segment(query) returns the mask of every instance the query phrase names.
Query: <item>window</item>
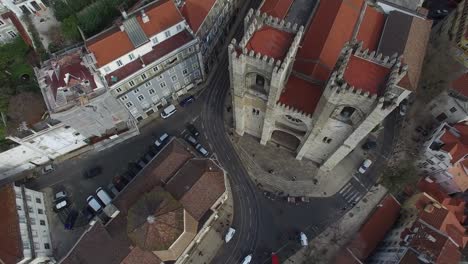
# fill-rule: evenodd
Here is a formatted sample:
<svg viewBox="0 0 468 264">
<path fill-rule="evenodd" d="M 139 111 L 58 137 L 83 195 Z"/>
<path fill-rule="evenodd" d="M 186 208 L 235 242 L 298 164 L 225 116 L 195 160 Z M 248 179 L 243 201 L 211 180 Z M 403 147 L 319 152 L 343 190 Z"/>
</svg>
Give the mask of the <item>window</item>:
<svg viewBox="0 0 468 264">
<path fill-rule="evenodd" d="M 198 69 L 199 67 L 198 63 L 195 63 L 192 65 L 194 69 Z"/>
<path fill-rule="evenodd" d="M 138 98 L 139 101 L 143 101 L 144 100 L 144 96 L 143 95 L 139 95 Z"/>
<path fill-rule="evenodd" d="M 128 96 L 126 95 L 122 96 L 120 99 L 123 101 L 124 101 L 128 100 Z"/>
<path fill-rule="evenodd" d="M 46 249 L 50 249 L 50 247 L 49 243 L 44 243 L 44 248 Z"/>
<path fill-rule="evenodd" d="M 36 198 L 36 203 L 40 203 L 39 204 L 41 203 L 41 199 L 40 198 Z"/>
<path fill-rule="evenodd" d="M 26 199 L 27 201 L 31 201 L 31 196 L 30 195 L 26 195 Z"/>
<path fill-rule="evenodd" d="M 454 113 L 458 110 L 454 107 L 452 107 L 450 110 L 451 113 Z"/>
<path fill-rule="evenodd" d="M 17 206 L 17 210 L 20 211 L 22 210 L 21 206 Z"/>
<path fill-rule="evenodd" d="M 174 68 L 170 68 L 168 72 L 171 73 L 175 73 L 175 69 Z"/>
<path fill-rule="evenodd" d="M 117 60 L 116 63 L 118 67 L 122 66 L 123 64 L 121 60 Z"/>
<path fill-rule="evenodd" d="M 160 85 L 161 89 L 162 88 L 166 87 L 166 83 L 165 82 L 161 82 Z"/>
<path fill-rule="evenodd" d="M 166 31 L 165 34 L 166 39 L 167 38 L 171 36 L 171 35 L 170 31 Z"/>
<path fill-rule="evenodd" d="M 0 26 L 3 25 L 4 25 L 4 23 L 1 19 L 0 21 Z"/>
<path fill-rule="evenodd" d="M 21 193 L 14 193 L 16 194 L 16 198 L 21 199 L 22 197 Z"/>
<path fill-rule="evenodd" d="M 153 44 L 157 44 L 159 42 L 157 38 L 158 37 L 156 37 L 152 39 Z"/>
<path fill-rule="evenodd" d="M 133 106 L 133 103 L 131 102 L 127 102 L 126 104 L 127 108 L 129 108 Z"/>
<path fill-rule="evenodd" d="M 117 93 L 121 93 L 122 91 L 122 89 L 121 88 L 117 88 L 116 91 Z"/>
<path fill-rule="evenodd" d="M 182 27 L 181 25 L 177 25 L 176 29 L 179 31 L 183 28 Z"/>
<path fill-rule="evenodd" d="M 130 55 L 129 53 L 129 58 L 131 61 L 135 59 L 135 56 L 132 52 Z"/>
<path fill-rule="evenodd" d="M 432 161 L 433 160 L 428 159 L 427 158 L 427 162 L 432 165 L 436 164 Z"/>
<path fill-rule="evenodd" d="M 171 78 L 173 82 L 177 81 L 177 76 L 175 75 L 173 76 L 171 76 Z"/>
<path fill-rule="evenodd" d="M 26 220 L 24 216 L 20 216 L 19 218 L 19 222 L 22 223 L 26 223 Z"/>
<path fill-rule="evenodd" d="M 169 96 L 170 94 L 170 90 L 168 89 L 163 89 L 163 95 L 165 96 Z"/>
<path fill-rule="evenodd" d="M 153 68 L 153 72 L 156 72 L 160 69 L 158 68 L 160 67 L 156 66 L 154 67 Z"/>
<path fill-rule="evenodd" d="M 447 119 L 447 115 L 444 113 L 442 113 L 436 117 L 437 121 L 442 122 L 446 119 Z"/>
<path fill-rule="evenodd" d="M 17 34 L 13 31 L 8 31 L 8 33 L 12 38 L 17 37 Z"/>
<path fill-rule="evenodd" d="M 132 91 L 136 94 L 140 92 L 139 88 L 137 88 Z"/>
<path fill-rule="evenodd" d="M 33 213 L 33 208 L 29 206 L 28 207 L 28 211 L 29 213 Z"/>
<path fill-rule="evenodd" d="M 43 214 L 44 213 L 42 209 L 38 209 L 38 214 Z"/>
<path fill-rule="evenodd" d="M 193 47 L 189 47 L 188 50 L 191 54 L 193 51 Z"/>
<path fill-rule="evenodd" d="M 142 80 L 143 80 L 147 79 L 147 75 L 145 73 L 141 75 Z"/>
<path fill-rule="evenodd" d="M 151 81 L 149 81 L 145 83 L 145 87 L 147 87 L 151 86 L 152 82 L 151 84 Z"/>
<path fill-rule="evenodd" d="M 163 78 L 163 75 L 159 75 L 158 78 L 160 80 L 164 79 Z"/>
<path fill-rule="evenodd" d="M 105 66 L 107 67 L 104 67 L 104 71 L 107 73 L 111 71 L 110 67 L 109 66 Z"/>
<path fill-rule="evenodd" d="M 45 226 L 45 220 L 40 220 L 40 225 Z"/>
<path fill-rule="evenodd" d="M 132 79 L 130 82 L 129 80 L 129 84 L 131 87 L 135 86 L 135 83 Z"/>
<path fill-rule="evenodd" d="M 36 223 L 35 218 L 31 218 L 30 221 L 31 225 L 35 225 Z"/>
<path fill-rule="evenodd" d="M 150 95 L 154 94 L 155 92 L 155 90 L 153 89 L 149 89 L 149 91 L 148 91 Z"/>
<path fill-rule="evenodd" d="M 187 75 L 188 74 L 188 70 L 187 69 L 183 69 L 183 71 L 182 71 L 184 75 Z"/>
</svg>

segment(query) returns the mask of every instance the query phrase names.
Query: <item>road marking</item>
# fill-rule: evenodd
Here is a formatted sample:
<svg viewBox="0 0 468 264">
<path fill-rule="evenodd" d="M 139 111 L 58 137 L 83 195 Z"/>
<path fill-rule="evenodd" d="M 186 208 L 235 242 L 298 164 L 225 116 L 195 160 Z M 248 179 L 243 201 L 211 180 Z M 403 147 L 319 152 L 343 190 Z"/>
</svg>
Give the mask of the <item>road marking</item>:
<svg viewBox="0 0 468 264">
<path fill-rule="evenodd" d="M 353 177 L 361 186 L 367 190 L 367 187 L 354 175 Z"/>
<path fill-rule="evenodd" d="M 352 196 L 347 199 L 350 203 L 352 201 L 356 198 L 359 197 L 360 193 L 354 193 Z"/>
<path fill-rule="evenodd" d="M 347 184 L 341 189 L 339 193 L 343 193 L 345 190 L 349 189 L 351 189 L 349 188 L 353 186 L 349 183 Z"/>
<path fill-rule="evenodd" d="M 354 199 L 354 203 L 358 202 L 362 197 L 361 195 L 359 196 Z"/>
<path fill-rule="evenodd" d="M 191 122 L 193 123 L 201 116 L 199 115 L 195 117 L 194 117 Z"/>
<path fill-rule="evenodd" d="M 188 129 L 184 129 L 180 134 L 181 135 L 183 135 L 187 130 Z"/>
</svg>

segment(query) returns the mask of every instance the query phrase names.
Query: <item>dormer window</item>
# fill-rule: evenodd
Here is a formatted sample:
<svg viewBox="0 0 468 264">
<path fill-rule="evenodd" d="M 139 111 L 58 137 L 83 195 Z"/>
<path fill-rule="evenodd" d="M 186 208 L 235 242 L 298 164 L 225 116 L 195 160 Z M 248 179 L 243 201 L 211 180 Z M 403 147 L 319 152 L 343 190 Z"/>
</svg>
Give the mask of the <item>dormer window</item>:
<svg viewBox="0 0 468 264">
<path fill-rule="evenodd" d="M 129 53 L 129 58 L 131 61 L 135 59 L 135 56 L 132 52 L 130 55 Z"/>
<path fill-rule="evenodd" d="M 171 34 L 169 30 L 165 32 L 165 37 L 168 38 L 172 35 Z"/>
<path fill-rule="evenodd" d="M 124 66 L 123 65 L 123 64 L 121 60 L 117 60 L 116 63 L 118 67 Z"/>
<path fill-rule="evenodd" d="M 182 27 L 181 25 L 177 25 L 177 28 L 176 26 L 177 31 L 179 31 L 183 28 Z"/>
</svg>

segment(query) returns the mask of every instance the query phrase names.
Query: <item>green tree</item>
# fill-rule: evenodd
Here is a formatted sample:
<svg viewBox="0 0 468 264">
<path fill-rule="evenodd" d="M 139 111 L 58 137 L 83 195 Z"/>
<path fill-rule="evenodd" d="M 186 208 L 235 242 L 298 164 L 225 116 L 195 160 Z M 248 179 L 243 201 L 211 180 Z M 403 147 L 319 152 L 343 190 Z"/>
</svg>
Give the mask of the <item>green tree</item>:
<svg viewBox="0 0 468 264">
<path fill-rule="evenodd" d="M 62 21 L 71 16 L 74 14 L 74 10 L 64 1 L 62 0 L 56 0 L 52 2 L 52 9 L 57 20 Z M 77 2 L 82 2 L 80 1 L 76 1 Z M 72 1 L 72 2 L 76 2 L 74 1 Z"/>
<path fill-rule="evenodd" d="M 65 38 L 72 41 L 76 41 L 80 39 L 80 34 L 78 28 L 78 24 L 77 19 L 73 16 L 72 16 L 63 20 L 61 27 L 62 32 Z"/>
<path fill-rule="evenodd" d="M 407 162 L 402 163 L 397 166 L 392 167 L 388 167 L 384 169 L 381 177 L 381 184 L 387 188 L 392 193 L 396 194 L 404 190 L 404 188 L 416 184 L 419 178 L 418 174 L 413 162 L 409 161 L 405 161 Z"/>
</svg>

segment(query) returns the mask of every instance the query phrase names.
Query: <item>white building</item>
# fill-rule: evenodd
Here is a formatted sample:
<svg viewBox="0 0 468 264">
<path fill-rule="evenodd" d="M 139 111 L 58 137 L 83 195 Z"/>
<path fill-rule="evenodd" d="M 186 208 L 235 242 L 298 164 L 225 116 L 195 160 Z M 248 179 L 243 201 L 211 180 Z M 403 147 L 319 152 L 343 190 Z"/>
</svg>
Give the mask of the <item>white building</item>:
<svg viewBox="0 0 468 264">
<path fill-rule="evenodd" d="M 0 189 L 2 216 L 0 220 L 0 227 L 1 231 L 0 242 L 0 263 L 29 263 L 33 264 L 44 263 L 55 263 L 52 257 L 52 247 L 50 235 L 49 226 L 47 219 L 47 210 L 45 206 L 44 195 L 40 192 L 35 191 L 24 188 L 11 185 L 7 185 Z"/>
<path fill-rule="evenodd" d="M 21 15 L 33 14 L 42 10 L 48 9 L 42 0 L 1 0 L 1 1 L 6 7 L 12 11 L 19 17 L 23 16 Z"/>
<path fill-rule="evenodd" d="M 0 44 L 4 44 L 9 42 L 19 36 L 19 35 L 18 31 L 13 23 L 7 14 L 9 11 L 4 5 L 0 4 Z"/>
</svg>

